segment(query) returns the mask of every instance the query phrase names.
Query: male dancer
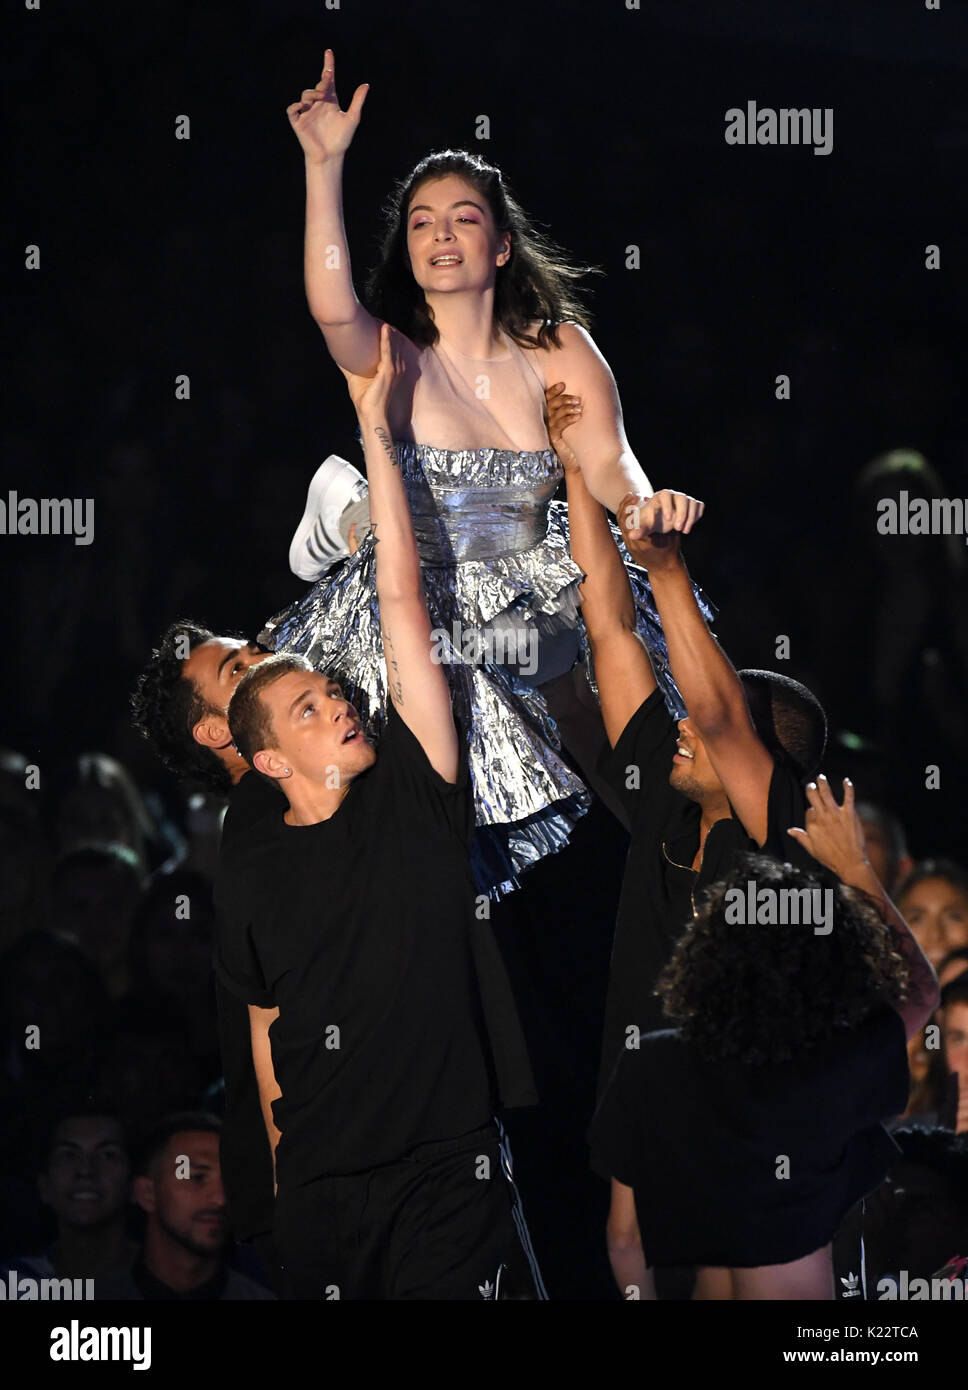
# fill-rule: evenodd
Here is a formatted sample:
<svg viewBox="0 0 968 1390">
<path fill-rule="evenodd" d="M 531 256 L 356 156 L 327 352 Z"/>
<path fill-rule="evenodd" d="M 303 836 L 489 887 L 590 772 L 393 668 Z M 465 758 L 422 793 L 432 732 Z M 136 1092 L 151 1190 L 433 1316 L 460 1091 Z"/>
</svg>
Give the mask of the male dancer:
<svg viewBox="0 0 968 1390">
<path fill-rule="evenodd" d="M 171 623 L 143 671 L 132 699 L 133 723 L 176 777 L 228 796 L 229 802 L 221 839 L 228 843 L 282 803 L 278 793 L 250 769 L 234 748 L 228 726 L 228 701 L 244 672 L 270 654 L 236 636 L 218 635 L 196 622 L 182 620 Z M 270 1278 L 277 1277 L 270 1236 L 273 1217 L 272 1163 L 265 1136 L 251 1051 L 248 1009 L 216 979 L 216 997 L 225 1088 L 221 1158 L 229 1216 L 236 1239 L 253 1242 Z"/>
<path fill-rule="evenodd" d="M 629 554 L 647 569 L 668 646 L 671 671 L 689 714 L 677 723 L 667 711 L 647 654 L 636 633 L 631 588 L 602 506 L 589 494 L 563 433 L 580 414 L 581 402 L 558 385 L 549 391 L 549 432 L 566 472 L 573 558 L 584 572 L 582 611 L 589 639 L 608 742 L 598 770 L 624 802 L 631 826 L 631 843 L 618 912 L 607 999 L 599 1087 L 601 1097 L 624 1047 L 637 1035 L 666 1026 L 654 986 L 704 887 L 722 877 L 737 854 L 755 848 L 810 867 L 810 857 L 786 833 L 803 822 L 806 805 L 803 784 L 818 768 L 827 736 L 825 716 L 814 696 L 800 683 L 767 671 L 736 672 L 709 631 L 697 605 L 679 543 L 701 516 L 704 504 L 681 494 L 660 491 L 651 500 L 650 533 L 639 535 L 645 513 L 632 495 L 624 499 L 618 517 Z M 636 1284 L 645 1296 L 655 1297 L 653 1279 L 643 1260 L 631 1189 L 613 1181 L 607 1235 L 610 1257 L 620 1289 Z"/>
<path fill-rule="evenodd" d="M 372 381 L 351 381 L 367 455 L 376 585 L 390 696 L 386 730 L 377 752 L 336 682 L 293 655 L 274 657 L 244 675 L 228 709 L 231 734 L 243 758 L 284 793 L 287 806 L 223 852 L 218 897 L 224 910 L 216 966 L 220 979 L 250 1006 L 253 1054 L 278 1181 L 275 1238 L 290 1298 L 491 1299 L 529 1241 L 506 1178 L 502 1134 L 491 1118 L 499 1095 L 505 1104 L 530 1103 L 534 1092 L 510 993 L 488 926 L 478 918 L 468 856 L 474 809 L 445 673 L 432 658 L 431 632 L 407 499 L 386 424 L 386 402 L 395 373 L 389 328 L 383 327 L 380 370 Z"/>
<path fill-rule="evenodd" d="M 169 625 L 143 670 L 131 701 L 133 726 L 146 738 L 170 772 L 180 780 L 228 797 L 229 804 L 222 828 L 222 842 L 229 844 L 282 802 L 277 791 L 249 768 L 232 743 L 227 714 L 229 700 L 243 674 L 270 654 L 257 644 L 234 635 L 219 635 L 194 620 L 178 620 Z M 251 1052 L 249 1017 L 246 1007 L 216 980 L 216 996 L 225 1087 L 221 1158 L 229 1216 L 235 1237 L 254 1243 L 270 1277 L 276 1277 L 270 1238 L 273 1216 L 272 1163 L 265 1136 Z M 305 561 L 317 567 L 314 574 L 355 549 L 360 496 L 365 500 L 366 482 L 353 466 L 333 455 L 318 470 L 301 528 L 311 549 Z M 333 517 L 342 506 L 334 531 Z"/>
</svg>

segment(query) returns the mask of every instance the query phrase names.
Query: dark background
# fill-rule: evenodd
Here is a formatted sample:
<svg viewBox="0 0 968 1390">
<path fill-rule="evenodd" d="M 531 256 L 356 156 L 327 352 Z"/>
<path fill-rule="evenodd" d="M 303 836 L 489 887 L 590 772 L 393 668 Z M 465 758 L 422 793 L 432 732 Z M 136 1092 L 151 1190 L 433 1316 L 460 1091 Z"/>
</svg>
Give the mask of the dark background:
<svg viewBox="0 0 968 1390">
<path fill-rule="evenodd" d="M 346 162 L 346 218 L 358 284 L 374 257 L 382 202 L 392 182 L 431 148 L 466 145 L 499 163 L 528 212 L 576 257 L 605 271 L 591 281 L 594 335 L 619 381 L 630 441 L 655 486 L 675 486 L 707 500 L 707 515 L 688 548 L 691 571 L 721 609 L 716 631 L 737 666 L 770 666 L 807 681 L 826 704 L 834 726 L 872 743 L 867 752 L 835 745 L 826 764 L 900 812 L 915 852 L 965 856 L 963 688 L 965 541 L 875 540 L 873 503 L 859 501 L 854 481 L 873 456 L 900 447 L 920 450 L 939 471 L 946 496 L 968 497 L 968 433 L 964 416 L 968 11 L 949 0 L 935 13 L 913 0 L 647 4 L 456 0 L 452 4 L 350 3 L 101 3 L 87 12 L 27 11 L 10 0 L 5 70 L 12 170 L 3 225 L 8 317 L 1 495 L 95 498 L 95 543 L 84 549 L 67 538 L 0 537 L 5 619 L 3 740 L 45 768 L 88 747 L 114 752 L 178 811 L 180 798 L 127 726 L 127 695 L 154 639 L 178 615 L 252 632 L 303 589 L 287 568 L 287 549 L 311 472 L 329 451 L 359 460 L 345 388 L 306 309 L 302 286 L 303 158 L 284 111 L 316 79 L 331 45 L 344 107 L 358 82 L 372 83 L 361 126 Z M 521 1140 L 539 1205 L 579 1153 L 575 1116 L 587 1104 L 596 1061 L 596 1023 L 623 845 L 606 813 L 595 810 L 568 853 L 540 868 L 500 921 L 551 1101 L 543 1118 L 521 1122 Z M 833 151 L 724 144 L 724 112 L 751 99 L 761 107 L 833 107 Z M 583 1289 L 580 1254 L 562 1249 L 555 1276 L 559 1297 Z M 872 675 L 894 640 L 902 654 L 892 685 Z M 911 574 L 927 575 L 927 598 L 908 607 Z M 562 1238 L 551 1208 L 543 1219 L 546 1251 Z M 41 270 L 23 270 L 26 245 L 41 246 Z M 926 244 L 941 246 L 941 270 L 924 269 Z M 175 401 L 175 376 L 190 376 L 191 400 Z M 791 376 L 791 400 L 775 400 L 777 374 Z M 940 790 L 925 790 L 925 765 L 940 766 Z M 190 116 L 191 140 L 175 140 L 176 116 Z M 629 244 L 641 247 L 641 270 L 624 269 Z M 490 117 L 490 141 L 474 140 L 480 114 Z M 777 635 L 790 637 L 790 660 L 776 661 Z"/>
</svg>

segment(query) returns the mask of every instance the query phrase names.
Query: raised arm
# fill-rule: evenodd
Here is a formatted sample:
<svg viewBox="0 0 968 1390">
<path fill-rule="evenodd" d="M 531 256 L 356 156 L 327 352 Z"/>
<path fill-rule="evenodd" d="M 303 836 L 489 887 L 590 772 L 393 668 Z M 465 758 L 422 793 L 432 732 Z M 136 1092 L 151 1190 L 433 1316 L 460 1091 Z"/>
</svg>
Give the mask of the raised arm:
<svg viewBox="0 0 968 1390">
<path fill-rule="evenodd" d="M 287 114 L 304 152 L 306 177 L 305 283 L 310 312 L 324 335 L 330 353 L 341 369 L 364 376 L 373 375 L 379 358 L 379 322 L 362 306 L 354 289 L 342 210 L 343 159 L 357 128 L 369 85 L 359 85 L 346 112 L 340 110 L 335 88 L 335 62 L 332 50 L 326 49 L 322 77 L 315 88 L 304 90 L 299 101 L 287 107 Z"/>
<path fill-rule="evenodd" d="M 596 500 L 613 512 L 617 512 L 621 500 L 628 492 L 644 498 L 652 494 L 651 484 L 631 449 L 625 434 L 621 405 L 614 377 L 605 359 L 588 333 L 576 324 L 566 323 L 559 326 L 560 349 L 548 354 L 546 384 L 563 382 L 566 393 L 582 398 L 582 416 L 570 428 L 569 439 L 589 491 Z"/>
<path fill-rule="evenodd" d="M 649 656 L 636 634 L 636 615 L 628 575 L 601 504 L 590 493 L 582 470 L 569 442 L 581 417 L 581 404 L 557 383 L 546 392 L 549 437 L 565 469 L 571 554 L 586 577 L 580 586 L 582 614 L 591 649 L 605 730 L 613 748 L 634 713 L 657 687 Z"/>
<path fill-rule="evenodd" d="M 838 805 L 826 777 L 821 774 L 816 784 L 810 783 L 807 788 L 808 806 L 805 828 L 793 826 L 788 833 L 800 842 L 815 859 L 836 874 L 845 884 L 862 892 L 872 899 L 908 969 L 909 985 L 907 999 L 894 1005 L 902 1019 L 908 1040 L 917 1035 L 939 1004 L 938 978 L 914 936 L 875 873 L 867 857 L 863 828 L 855 810 L 854 788 L 848 778 L 844 780 L 844 802 Z"/>
<path fill-rule="evenodd" d="M 420 562 L 407 498 L 387 420 L 387 404 L 393 381 L 402 372 L 402 363 L 393 344 L 400 345 L 399 335 L 383 324 L 380 341 L 380 355 L 376 375 L 371 381 L 348 375 L 351 395 L 358 412 L 367 466 L 371 525 L 375 548 L 376 584 L 390 699 L 422 747 L 431 764 L 445 781 L 455 783 L 458 775 L 459 742 L 453 716 L 450 691 L 442 665 L 433 659 L 434 644 L 422 584 Z"/>
<path fill-rule="evenodd" d="M 705 624 L 680 549 L 680 531 L 660 492 L 649 506 L 638 510 L 632 497 L 621 506 L 618 519 L 632 557 L 647 568 L 666 641 L 672 675 L 685 703 L 689 721 L 700 738 L 730 802 L 748 834 L 760 847 L 765 843 L 768 826 L 768 799 L 774 761 L 754 730 L 740 678 Z M 631 535 L 641 520 L 650 532 L 637 540 Z"/>
</svg>

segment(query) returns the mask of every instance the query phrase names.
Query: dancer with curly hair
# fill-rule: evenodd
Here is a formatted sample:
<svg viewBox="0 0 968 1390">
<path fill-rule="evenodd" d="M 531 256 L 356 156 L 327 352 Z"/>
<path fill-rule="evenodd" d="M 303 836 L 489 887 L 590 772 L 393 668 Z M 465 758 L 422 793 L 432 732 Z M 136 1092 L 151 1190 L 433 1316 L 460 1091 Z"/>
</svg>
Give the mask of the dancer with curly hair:
<svg viewBox="0 0 968 1390">
<path fill-rule="evenodd" d="M 845 780 L 843 805 L 838 805 L 825 778 L 809 786 L 805 826 L 789 832 L 840 883 L 761 855 L 742 856 L 708 893 L 659 982 L 667 1018 L 675 1027 L 651 1032 L 621 1058 L 592 1125 L 592 1145 L 636 1210 L 642 1233 L 642 1259 L 650 1264 L 694 1264 L 726 1277 L 732 1299 L 833 1299 L 831 1242 L 850 1207 L 879 1184 L 899 1151 L 882 1124 L 902 1112 L 907 1096 L 906 1039 L 917 1033 L 939 1002 L 934 971 L 867 861 L 852 785 Z M 812 930 L 797 913 L 775 921 L 737 920 L 734 907 L 753 882 L 760 894 L 831 894 L 831 930 Z"/>
</svg>

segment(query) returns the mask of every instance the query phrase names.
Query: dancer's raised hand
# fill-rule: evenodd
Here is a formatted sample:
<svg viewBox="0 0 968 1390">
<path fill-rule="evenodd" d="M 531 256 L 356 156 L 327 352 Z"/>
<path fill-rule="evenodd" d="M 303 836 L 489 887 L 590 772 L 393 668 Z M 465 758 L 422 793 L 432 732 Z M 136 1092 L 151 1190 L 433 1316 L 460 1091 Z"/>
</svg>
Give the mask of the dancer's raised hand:
<svg viewBox="0 0 968 1390">
<path fill-rule="evenodd" d="M 872 872 L 866 853 L 863 827 L 855 809 L 854 787 L 848 779 L 844 779 L 844 801 L 838 804 L 826 777 L 821 773 L 816 782 L 807 784 L 806 794 L 809 805 L 805 817 L 805 828 L 794 827 L 788 831 L 818 862 L 836 874 L 844 882 L 853 883 L 859 874 L 867 875 Z"/>
<path fill-rule="evenodd" d="M 564 431 L 581 418 L 581 397 L 565 394 L 565 384 L 559 381 L 545 390 L 547 428 L 550 442 L 566 473 L 580 470 L 580 464 L 570 445 L 564 438 Z"/>
<path fill-rule="evenodd" d="M 669 490 L 662 490 L 645 499 L 627 493 L 620 504 L 616 516 L 626 546 L 632 558 L 649 570 L 678 563 L 680 536 L 689 533 L 697 520 L 704 514 L 704 503 L 687 495 Z"/>
<path fill-rule="evenodd" d="M 335 88 L 335 61 L 333 51 L 328 48 L 325 52 L 323 73 L 315 88 L 303 90 L 300 100 L 287 107 L 287 114 L 308 161 L 312 163 L 323 163 L 345 152 L 352 140 L 360 120 L 364 102 L 369 89 L 369 84 L 358 85 L 347 111 L 341 111 Z"/>
<path fill-rule="evenodd" d="M 401 335 L 386 322 L 381 325 L 380 338 L 380 358 L 376 374 L 370 377 L 360 376 L 341 369 L 347 381 L 350 396 L 361 420 L 383 419 L 396 380 L 404 373 L 405 365 L 401 352 Z"/>
</svg>

